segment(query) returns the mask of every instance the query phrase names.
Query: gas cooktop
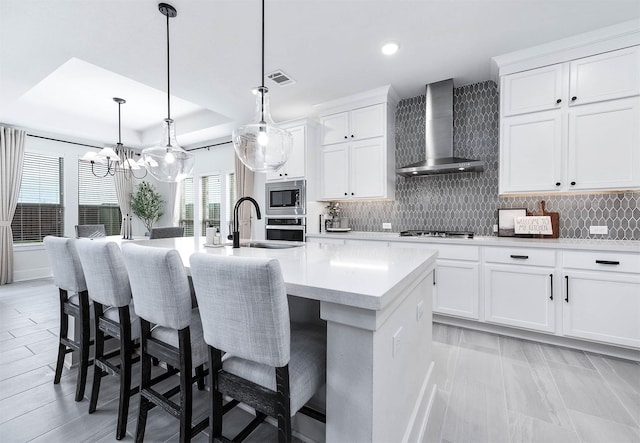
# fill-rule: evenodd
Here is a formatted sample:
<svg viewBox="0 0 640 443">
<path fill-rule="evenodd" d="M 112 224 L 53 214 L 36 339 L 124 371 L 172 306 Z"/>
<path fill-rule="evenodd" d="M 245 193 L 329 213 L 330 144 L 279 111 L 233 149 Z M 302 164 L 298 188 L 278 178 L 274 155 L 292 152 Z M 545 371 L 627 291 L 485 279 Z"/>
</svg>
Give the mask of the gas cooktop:
<svg viewBox="0 0 640 443">
<path fill-rule="evenodd" d="M 400 232 L 400 236 L 426 237 L 449 238 L 466 238 L 470 239 L 474 237 L 474 233 L 470 231 L 453 231 L 431 230 L 408 230 Z"/>
</svg>

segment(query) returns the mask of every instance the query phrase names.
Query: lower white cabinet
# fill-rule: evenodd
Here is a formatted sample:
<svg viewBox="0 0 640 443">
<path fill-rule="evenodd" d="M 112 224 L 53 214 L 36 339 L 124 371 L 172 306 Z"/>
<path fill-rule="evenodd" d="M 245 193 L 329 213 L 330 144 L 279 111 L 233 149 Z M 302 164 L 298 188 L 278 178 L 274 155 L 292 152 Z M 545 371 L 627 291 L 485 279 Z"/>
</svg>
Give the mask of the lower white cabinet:
<svg viewBox="0 0 640 443">
<path fill-rule="evenodd" d="M 488 322 L 546 332 L 555 332 L 555 308 L 553 291 L 554 277 L 554 268 L 532 267 L 496 264 L 485 264 L 485 320 Z"/>
</svg>

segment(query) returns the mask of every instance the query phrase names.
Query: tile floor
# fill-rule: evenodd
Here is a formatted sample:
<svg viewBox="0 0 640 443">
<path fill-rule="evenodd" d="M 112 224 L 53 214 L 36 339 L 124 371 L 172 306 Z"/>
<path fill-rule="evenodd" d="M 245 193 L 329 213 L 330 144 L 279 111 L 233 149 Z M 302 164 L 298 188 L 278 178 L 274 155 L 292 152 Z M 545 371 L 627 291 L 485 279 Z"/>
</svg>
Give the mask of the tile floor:
<svg viewBox="0 0 640 443">
<path fill-rule="evenodd" d="M 640 442 L 640 363 L 437 324 L 433 325 L 433 347 L 438 393 L 425 436 L 425 442 L 598 442 L 607 443 Z M 0 286 L 0 439 L 3 443 L 24 442 L 114 442 L 118 389 L 114 376 L 103 379 L 98 410 L 92 416 L 87 413 L 88 401 L 74 402 L 75 371 L 65 370 L 60 385 L 52 385 L 57 342 L 58 309 L 57 290 L 49 278 Z M 152 410 L 149 415 L 145 442 L 177 441 L 178 422 L 159 410 Z M 271 425 L 262 425 L 249 437 L 248 442 L 278 441 Z M 132 400 L 126 441 L 132 441 L 138 404 L 137 396 Z M 226 423 L 239 428 L 250 416 L 237 408 Z M 206 411 L 206 395 L 196 392 L 194 411 Z M 196 442 L 209 441 L 204 432 L 195 438 Z M 89 370 L 86 397 L 90 393 L 91 374 Z"/>
</svg>

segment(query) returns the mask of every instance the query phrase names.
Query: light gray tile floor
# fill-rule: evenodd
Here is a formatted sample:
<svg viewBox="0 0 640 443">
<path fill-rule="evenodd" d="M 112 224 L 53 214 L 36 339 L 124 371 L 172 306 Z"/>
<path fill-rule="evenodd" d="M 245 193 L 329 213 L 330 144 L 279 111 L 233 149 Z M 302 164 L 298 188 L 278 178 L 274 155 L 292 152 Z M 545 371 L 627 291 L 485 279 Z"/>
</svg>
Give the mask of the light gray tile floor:
<svg viewBox="0 0 640 443">
<path fill-rule="evenodd" d="M 425 437 L 425 442 L 486 442 L 490 443 L 559 442 L 640 443 L 640 363 L 434 323 L 433 333 L 434 376 L 438 389 Z M 116 377 L 104 377 L 96 414 L 87 414 L 88 400 L 74 402 L 75 370 L 65 370 L 60 385 L 53 385 L 58 316 L 57 290 L 49 279 L 0 286 L 0 442 L 5 443 L 34 441 L 41 442 L 114 442 L 118 389 Z M 149 414 L 145 441 L 156 442 L 177 441 L 178 422 L 155 408 Z M 263 424 L 249 437 L 248 442 L 277 442 L 275 430 L 270 424 Z M 225 420 L 225 425 L 238 429 L 251 418 L 249 414 L 236 408 Z M 132 441 L 137 418 L 138 395 L 131 400 L 127 435 L 123 441 Z M 195 390 L 194 416 L 206 414 L 206 394 Z M 199 434 L 193 441 L 208 442 L 208 434 Z M 90 392 L 92 374 L 90 369 L 87 384 L 86 397 Z"/>
</svg>

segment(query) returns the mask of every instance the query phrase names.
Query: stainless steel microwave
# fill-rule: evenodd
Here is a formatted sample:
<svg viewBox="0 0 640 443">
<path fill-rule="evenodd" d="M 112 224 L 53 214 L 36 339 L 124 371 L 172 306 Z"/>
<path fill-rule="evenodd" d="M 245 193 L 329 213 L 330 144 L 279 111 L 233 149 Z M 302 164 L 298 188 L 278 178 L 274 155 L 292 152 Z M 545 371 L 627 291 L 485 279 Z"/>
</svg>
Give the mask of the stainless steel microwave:
<svg viewBox="0 0 640 443">
<path fill-rule="evenodd" d="M 275 216 L 283 216 L 306 215 L 306 185 L 305 180 L 293 180 L 295 181 L 271 182 L 266 183 L 265 206 L 266 204 L 266 215 Z"/>
</svg>

